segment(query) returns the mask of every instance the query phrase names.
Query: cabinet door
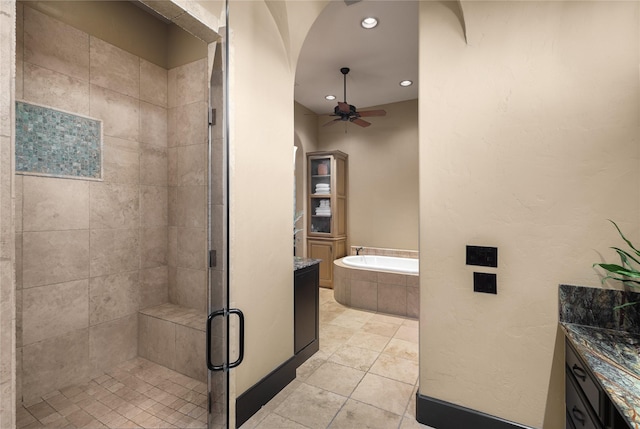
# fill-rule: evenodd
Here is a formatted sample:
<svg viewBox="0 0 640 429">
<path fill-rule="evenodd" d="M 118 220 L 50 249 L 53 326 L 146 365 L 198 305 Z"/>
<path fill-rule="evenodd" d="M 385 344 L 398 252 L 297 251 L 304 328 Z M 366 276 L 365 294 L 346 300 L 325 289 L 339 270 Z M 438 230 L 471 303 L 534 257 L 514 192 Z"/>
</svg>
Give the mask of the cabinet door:
<svg viewBox="0 0 640 429">
<path fill-rule="evenodd" d="M 332 285 L 333 249 L 333 243 L 331 242 L 309 241 L 308 248 L 308 258 L 321 259 L 322 261 L 319 265 L 319 275 L 320 285 L 326 287 L 331 287 Z"/>
<path fill-rule="evenodd" d="M 294 353 L 298 353 L 317 338 L 318 332 L 317 319 L 318 321 L 318 286 L 317 267 L 311 267 L 311 269 L 305 269 L 295 273 L 294 290 Z"/>
</svg>

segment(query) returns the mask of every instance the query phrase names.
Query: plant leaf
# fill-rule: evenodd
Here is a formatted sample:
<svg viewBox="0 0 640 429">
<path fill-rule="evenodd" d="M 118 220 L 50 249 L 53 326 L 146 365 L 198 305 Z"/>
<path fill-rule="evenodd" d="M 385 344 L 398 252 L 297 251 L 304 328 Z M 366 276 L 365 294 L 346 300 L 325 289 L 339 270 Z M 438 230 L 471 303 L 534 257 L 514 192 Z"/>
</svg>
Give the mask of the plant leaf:
<svg viewBox="0 0 640 429">
<path fill-rule="evenodd" d="M 630 265 L 627 260 L 627 257 L 631 259 L 635 262 L 640 265 L 640 261 L 627 252 L 623 250 L 616 247 L 611 247 L 611 249 L 615 250 L 620 256 L 623 262 L 623 264 L 627 264 Z"/>
<path fill-rule="evenodd" d="M 616 310 L 621 309 L 626 307 L 635 305 L 640 303 L 640 302 L 636 301 L 637 302 L 630 302 L 616 306 L 613 307 L 615 311 Z"/>
<path fill-rule="evenodd" d="M 620 275 L 635 278 L 640 278 L 640 272 L 636 271 L 632 269 L 628 269 L 616 264 L 612 264 L 598 263 L 593 266 L 599 266 L 607 271 Z"/>
<path fill-rule="evenodd" d="M 617 224 L 613 221 L 609 219 L 610 222 L 614 225 L 617 230 L 619 234 L 628 245 L 635 251 L 636 255 L 640 256 L 640 251 L 637 250 L 629 240 L 625 237 L 620 229 Z"/>
</svg>

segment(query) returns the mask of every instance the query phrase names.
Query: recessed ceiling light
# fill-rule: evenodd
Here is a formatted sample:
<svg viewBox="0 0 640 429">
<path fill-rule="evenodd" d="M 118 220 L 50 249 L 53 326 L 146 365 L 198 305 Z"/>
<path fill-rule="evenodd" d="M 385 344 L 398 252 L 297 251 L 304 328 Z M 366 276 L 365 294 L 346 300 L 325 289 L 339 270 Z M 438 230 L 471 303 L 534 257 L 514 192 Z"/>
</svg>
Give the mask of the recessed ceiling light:
<svg viewBox="0 0 640 429">
<path fill-rule="evenodd" d="M 336 98 L 336 96 L 332 95 L 326 95 L 325 98 L 327 100 L 335 100 Z"/>
<path fill-rule="evenodd" d="M 365 17 L 361 22 L 361 26 L 366 29 L 371 29 L 377 26 L 378 25 L 378 21 L 376 18 L 372 17 Z"/>
<path fill-rule="evenodd" d="M 400 82 L 399 85 L 405 87 L 411 86 L 414 83 L 410 80 L 404 80 Z"/>
</svg>

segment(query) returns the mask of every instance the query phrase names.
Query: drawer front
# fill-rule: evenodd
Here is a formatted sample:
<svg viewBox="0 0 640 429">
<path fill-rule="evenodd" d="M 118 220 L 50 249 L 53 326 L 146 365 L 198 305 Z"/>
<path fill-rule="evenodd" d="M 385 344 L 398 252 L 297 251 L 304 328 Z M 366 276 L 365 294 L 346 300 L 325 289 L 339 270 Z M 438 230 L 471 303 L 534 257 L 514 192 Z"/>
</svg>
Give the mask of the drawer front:
<svg viewBox="0 0 640 429">
<path fill-rule="evenodd" d="M 596 420 L 595 416 L 593 416 L 588 404 L 582 402 L 581 398 L 577 391 L 578 387 L 574 384 L 573 377 L 567 373 L 565 377 L 566 397 L 566 403 L 568 418 L 576 429 L 602 429 L 600 424 Z"/>
<path fill-rule="evenodd" d="M 567 343 L 565 348 L 566 352 L 566 359 L 567 371 L 570 371 L 579 385 L 597 415 L 602 419 L 604 417 L 600 414 L 602 409 L 600 401 L 600 389 L 597 383 L 593 378 L 589 370 L 587 370 L 571 346 Z"/>
</svg>

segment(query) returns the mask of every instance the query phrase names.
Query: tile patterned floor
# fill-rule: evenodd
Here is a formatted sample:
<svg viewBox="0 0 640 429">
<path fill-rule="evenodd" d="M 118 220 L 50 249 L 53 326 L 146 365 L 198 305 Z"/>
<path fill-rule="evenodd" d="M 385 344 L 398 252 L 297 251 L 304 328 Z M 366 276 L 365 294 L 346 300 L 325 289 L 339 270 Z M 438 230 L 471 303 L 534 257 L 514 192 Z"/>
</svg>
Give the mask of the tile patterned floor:
<svg viewBox="0 0 640 429">
<path fill-rule="evenodd" d="M 418 322 L 414 320 L 352 309 L 336 303 L 331 290 L 320 288 L 320 350 L 298 369 L 297 378 L 243 425 L 240 429 L 399 429 L 430 428 L 415 422 L 415 398 L 418 376 Z M 20 407 L 17 412 L 17 429 L 90 428 L 126 429 L 131 428 L 206 428 L 206 384 L 141 358 L 136 358 L 122 364 L 85 384 L 70 386 L 42 397 L 40 401 Z"/>
<path fill-rule="evenodd" d="M 418 378 L 418 324 L 416 320 L 357 310 L 340 305 L 333 298 L 333 291 L 320 288 L 320 350 L 298 369 L 297 378 L 245 423 L 240 429 L 399 429 L 430 428 L 415 421 L 415 400 Z"/>
<path fill-rule="evenodd" d="M 131 428 L 206 428 L 207 385 L 203 383 L 141 358 L 136 358 L 122 364 L 85 384 L 71 386 L 48 394 L 39 401 L 17 408 L 17 429 L 89 428 L 93 429 L 104 428 L 126 429 Z"/>
</svg>

